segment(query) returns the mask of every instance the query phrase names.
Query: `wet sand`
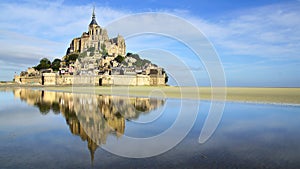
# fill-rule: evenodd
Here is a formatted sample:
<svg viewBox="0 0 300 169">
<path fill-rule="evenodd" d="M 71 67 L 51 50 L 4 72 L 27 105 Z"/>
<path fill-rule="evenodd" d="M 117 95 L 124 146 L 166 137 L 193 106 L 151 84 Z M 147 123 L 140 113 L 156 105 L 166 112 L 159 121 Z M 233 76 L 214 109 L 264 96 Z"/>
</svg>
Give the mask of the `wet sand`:
<svg viewBox="0 0 300 169">
<path fill-rule="evenodd" d="M 184 87 L 162 86 L 75 86 L 44 86 L 38 85 L 34 86 L 30 85 L 15 85 L 11 84 L 9 85 L 0 85 L 0 90 L 8 90 L 12 88 L 21 87 L 43 90 L 57 91 L 66 92 L 89 93 L 108 95 L 135 96 L 153 97 L 174 98 L 192 99 L 209 100 L 219 100 L 236 101 L 243 102 L 264 103 L 285 104 L 296 105 L 300 105 L 300 88 L 263 88 L 241 87 L 230 87 L 224 88 L 218 87 L 214 88 L 206 87 Z"/>
<path fill-rule="evenodd" d="M 99 94 L 116 95 L 140 96 L 153 97 L 176 98 L 190 99 L 215 100 L 221 100 L 246 102 L 272 103 L 283 104 L 300 104 L 300 88 L 257 88 L 235 87 L 220 88 L 200 87 L 176 87 L 164 86 L 160 87 L 138 86 L 134 86 L 120 87 L 122 86 L 104 87 L 99 86 L 95 87 L 43 87 L 44 89 L 49 90 L 61 91 L 68 92 L 91 93 Z M 214 92 L 214 95 L 211 94 Z"/>
</svg>

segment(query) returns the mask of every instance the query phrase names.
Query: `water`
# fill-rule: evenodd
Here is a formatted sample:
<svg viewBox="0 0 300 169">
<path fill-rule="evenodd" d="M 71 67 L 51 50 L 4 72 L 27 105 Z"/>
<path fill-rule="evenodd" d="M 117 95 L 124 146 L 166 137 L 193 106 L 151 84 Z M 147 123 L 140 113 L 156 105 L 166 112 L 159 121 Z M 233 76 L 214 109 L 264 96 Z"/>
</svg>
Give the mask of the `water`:
<svg viewBox="0 0 300 169">
<path fill-rule="evenodd" d="M 182 103 L 180 99 L 131 98 L 112 96 L 47 92 L 21 89 L 0 92 L 0 168 L 118 168 L 258 168 L 300 168 L 300 107 L 294 106 L 285 106 L 262 104 L 227 103 L 222 119 L 216 131 L 210 139 L 204 144 L 198 144 L 198 138 L 209 109 L 210 102 L 200 101 L 200 108 L 195 124 L 187 136 L 177 146 L 166 152 L 157 156 L 139 159 L 120 157 L 101 148 L 106 145 L 112 143 L 122 147 L 121 143 L 125 136 L 144 138 L 161 134 L 172 125 L 178 114 Z M 198 101 L 188 100 L 185 104 L 195 105 Z M 130 149 L 140 149 L 137 146 Z"/>
</svg>

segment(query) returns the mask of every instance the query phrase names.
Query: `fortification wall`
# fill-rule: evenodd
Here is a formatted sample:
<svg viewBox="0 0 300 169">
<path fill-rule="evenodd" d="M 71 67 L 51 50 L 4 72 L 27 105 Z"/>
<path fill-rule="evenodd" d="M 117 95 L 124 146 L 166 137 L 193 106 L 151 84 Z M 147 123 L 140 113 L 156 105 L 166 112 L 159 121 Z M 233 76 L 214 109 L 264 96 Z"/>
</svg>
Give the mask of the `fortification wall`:
<svg viewBox="0 0 300 169">
<path fill-rule="evenodd" d="M 123 86 L 130 85 L 136 85 L 137 83 L 137 81 L 136 76 L 128 75 L 111 75 L 113 83 L 113 85 L 125 85 Z"/>
<path fill-rule="evenodd" d="M 73 83 L 73 76 L 71 75 L 58 75 L 57 77 L 56 84 L 59 85 L 72 85 Z"/>
<path fill-rule="evenodd" d="M 112 75 L 113 85 L 120 85 L 127 86 L 125 85 L 140 86 L 147 86 L 151 85 L 150 82 L 151 82 L 150 77 L 151 76 L 145 75 Z"/>
<path fill-rule="evenodd" d="M 16 83 L 23 84 L 41 84 L 41 76 L 26 77 L 24 76 L 25 77 L 21 76 L 15 76 L 15 79 L 14 79 Z"/>
<path fill-rule="evenodd" d="M 150 75 L 150 85 L 154 86 L 161 85 L 165 85 L 165 75 Z"/>
<path fill-rule="evenodd" d="M 43 73 L 43 76 L 25 77 L 15 76 L 15 82 L 23 84 L 30 84 L 53 85 L 88 85 L 105 86 L 109 85 L 132 86 L 138 86 L 161 85 L 165 85 L 165 77 L 162 75 L 155 76 L 143 75 L 102 75 L 96 76 L 85 75 L 81 76 L 67 75 L 59 75 L 55 73 Z"/>
<path fill-rule="evenodd" d="M 57 73 L 43 73 L 42 78 L 42 85 L 56 85 L 56 79 L 57 81 L 56 74 Z"/>
<path fill-rule="evenodd" d="M 136 85 L 139 86 L 149 86 L 150 84 L 150 77 L 147 75 L 137 75 L 136 78 L 137 78 L 137 82 Z"/>
</svg>

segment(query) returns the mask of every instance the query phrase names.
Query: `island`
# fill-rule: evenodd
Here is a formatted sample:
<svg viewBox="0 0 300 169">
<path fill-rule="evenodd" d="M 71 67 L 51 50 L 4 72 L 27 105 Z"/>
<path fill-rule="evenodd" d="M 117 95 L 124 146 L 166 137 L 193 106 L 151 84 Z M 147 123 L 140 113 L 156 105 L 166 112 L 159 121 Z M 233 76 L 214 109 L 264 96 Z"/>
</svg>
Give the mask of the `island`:
<svg viewBox="0 0 300 169">
<path fill-rule="evenodd" d="M 106 29 L 97 24 L 94 8 L 93 10 L 92 19 L 88 27 L 88 31 L 82 33 L 81 37 L 74 38 L 71 42 L 66 52 L 66 55 L 61 58 L 63 59 L 56 59 L 51 63 L 49 59 L 45 58 L 41 59 L 39 64 L 36 66 L 28 68 L 27 71 L 23 71 L 18 75 L 14 75 L 14 82 L 21 84 L 60 85 L 95 85 L 99 86 L 114 85 L 152 86 L 165 86 L 168 80 L 168 77 L 164 69 L 146 59 L 142 59 L 138 54 L 126 53 L 126 46 L 125 39 L 120 35 L 114 38 L 109 38 L 108 34 Z"/>
</svg>

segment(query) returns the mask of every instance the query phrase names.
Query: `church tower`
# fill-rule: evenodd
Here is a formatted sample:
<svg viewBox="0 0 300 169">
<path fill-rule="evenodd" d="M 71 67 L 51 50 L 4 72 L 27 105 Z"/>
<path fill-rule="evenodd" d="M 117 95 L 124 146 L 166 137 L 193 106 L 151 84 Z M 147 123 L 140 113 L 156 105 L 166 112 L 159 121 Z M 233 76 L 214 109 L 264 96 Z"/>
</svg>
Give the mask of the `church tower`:
<svg viewBox="0 0 300 169">
<path fill-rule="evenodd" d="M 92 20 L 89 25 L 89 34 L 91 38 L 91 40 L 98 40 L 98 38 L 97 38 L 100 33 L 100 27 L 97 23 L 95 13 L 95 8 L 94 6 L 92 16 Z"/>
<path fill-rule="evenodd" d="M 92 16 L 92 20 L 90 24 L 90 26 L 93 25 L 98 25 L 96 21 L 95 12 L 95 8 L 94 6 Z"/>
<path fill-rule="evenodd" d="M 105 41 L 109 39 L 108 36 L 107 31 L 103 28 L 101 28 L 98 24 L 96 20 L 95 10 L 95 6 L 93 9 L 92 15 L 92 19 L 89 25 L 89 31 L 88 33 L 90 38 L 89 39 L 90 44 L 87 44 L 87 47 L 93 47 L 97 50 L 100 51 L 101 49 L 101 44 L 104 44 L 104 40 Z"/>
</svg>

